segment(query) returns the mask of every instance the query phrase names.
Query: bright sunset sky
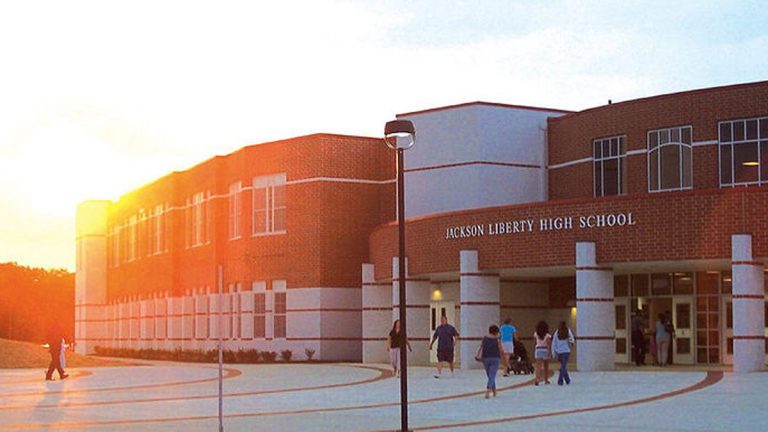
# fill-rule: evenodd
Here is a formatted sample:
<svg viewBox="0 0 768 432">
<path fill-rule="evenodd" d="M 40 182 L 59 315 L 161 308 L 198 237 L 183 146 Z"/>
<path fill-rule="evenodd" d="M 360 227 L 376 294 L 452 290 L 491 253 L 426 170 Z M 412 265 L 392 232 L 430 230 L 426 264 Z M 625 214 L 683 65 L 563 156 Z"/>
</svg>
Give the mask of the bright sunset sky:
<svg viewBox="0 0 768 432">
<path fill-rule="evenodd" d="M 305 2 L 29 1 L 0 3 L 0 262 L 13 261 L 26 265 L 74 269 L 74 214 L 77 203 L 87 199 L 112 199 L 162 175 L 248 144 L 318 132 L 380 136 L 384 123 L 399 112 L 478 100 L 579 110 L 615 101 L 690 89 L 768 79 L 768 9 L 762 1 L 631 2 L 579 1 L 461 1 Z"/>
</svg>

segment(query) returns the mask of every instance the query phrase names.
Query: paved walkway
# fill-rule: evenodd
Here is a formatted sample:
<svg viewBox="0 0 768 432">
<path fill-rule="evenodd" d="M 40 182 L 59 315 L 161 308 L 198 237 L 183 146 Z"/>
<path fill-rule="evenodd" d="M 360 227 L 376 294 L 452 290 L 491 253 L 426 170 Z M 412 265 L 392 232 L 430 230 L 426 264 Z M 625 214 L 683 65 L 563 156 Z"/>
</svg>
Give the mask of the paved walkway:
<svg viewBox="0 0 768 432">
<path fill-rule="evenodd" d="M 410 368 L 410 417 L 413 430 L 507 431 L 514 429 L 556 431 L 606 431 L 623 430 L 712 431 L 763 430 L 768 424 L 768 373 L 740 375 L 719 371 L 688 371 L 676 369 L 661 371 L 621 371 L 605 373 L 572 373 L 573 384 L 566 386 L 532 386 L 530 376 L 498 377 L 499 393 L 496 399 L 483 399 L 484 371 L 457 371 L 455 376 L 433 379 L 433 369 Z M 0 430 L 109 431 L 216 431 L 217 419 L 217 369 L 208 365 L 149 362 L 144 366 L 95 368 L 71 371 L 73 377 L 64 381 L 41 381 L 43 370 L 0 370 Z M 399 383 L 383 365 L 338 364 L 296 365 L 227 365 L 225 373 L 225 430 L 311 431 L 394 430 L 399 427 Z"/>
</svg>

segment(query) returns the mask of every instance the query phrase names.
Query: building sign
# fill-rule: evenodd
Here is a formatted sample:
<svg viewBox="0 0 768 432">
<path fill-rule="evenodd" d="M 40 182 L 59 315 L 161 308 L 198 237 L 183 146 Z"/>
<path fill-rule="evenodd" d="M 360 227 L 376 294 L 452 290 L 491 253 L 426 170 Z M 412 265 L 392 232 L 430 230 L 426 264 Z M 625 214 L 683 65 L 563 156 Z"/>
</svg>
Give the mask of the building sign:
<svg viewBox="0 0 768 432">
<path fill-rule="evenodd" d="M 446 227 L 445 239 L 452 239 L 519 234 L 536 231 L 557 231 L 579 229 L 597 229 L 609 227 L 637 225 L 632 213 L 626 213 L 580 215 L 578 216 L 564 216 L 548 218 L 490 222 L 486 224 L 475 224 L 460 226 Z"/>
</svg>

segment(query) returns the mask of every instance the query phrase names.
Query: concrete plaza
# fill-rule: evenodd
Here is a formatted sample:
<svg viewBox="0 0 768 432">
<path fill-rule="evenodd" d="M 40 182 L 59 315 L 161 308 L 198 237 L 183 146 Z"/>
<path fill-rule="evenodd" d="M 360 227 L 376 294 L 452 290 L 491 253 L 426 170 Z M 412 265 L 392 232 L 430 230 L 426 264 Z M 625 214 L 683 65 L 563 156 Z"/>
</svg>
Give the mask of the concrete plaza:
<svg viewBox="0 0 768 432">
<path fill-rule="evenodd" d="M 649 369 L 586 373 L 573 372 L 571 386 L 547 385 L 536 387 L 531 384 L 532 375 L 498 377 L 499 396 L 488 401 L 483 398 L 485 379 L 483 370 L 457 371 L 454 377 L 433 378 L 434 369 L 420 367 L 410 368 L 410 417 L 413 430 L 435 430 L 440 429 L 482 431 L 532 430 L 559 431 L 608 431 L 621 430 L 712 431 L 763 430 L 768 424 L 768 373 L 738 374 L 716 370 L 666 369 L 662 371 Z M 211 365 L 147 362 L 143 366 L 73 369 L 69 380 L 44 382 L 42 370 L 16 369 L 0 370 L 0 430 L 111 431 L 215 431 L 217 426 L 217 369 Z M 305 431 L 396 430 L 399 426 L 399 383 L 384 365 L 334 364 L 227 365 L 225 371 L 224 430 Z"/>
</svg>

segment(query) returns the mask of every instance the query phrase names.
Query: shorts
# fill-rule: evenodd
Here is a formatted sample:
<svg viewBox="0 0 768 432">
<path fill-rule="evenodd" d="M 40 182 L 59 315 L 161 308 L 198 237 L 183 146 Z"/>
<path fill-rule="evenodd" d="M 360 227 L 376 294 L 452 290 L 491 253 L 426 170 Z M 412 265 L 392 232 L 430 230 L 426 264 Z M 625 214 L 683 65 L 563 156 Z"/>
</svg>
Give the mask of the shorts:
<svg viewBox="0 0 768 432">
<path fill-rule="evenodd" d="M 535 348 L 535 359 L 540 359 L 544 360 L 549 359 L 549 349 L 545 347 L 539 347 Z"/>
<path fill-rule="evenodd" d="M 454 360 L 454 351 L 453 349 L 443 350 L 438 349 L 437 354 L 438 363 L 439 362 L 447 362 L 452 363 Z"/>
<path fill-rule="evenodd" d="M 502 347 L 504 351 L 507 355 L 510 355 L 514 353 L 514 343 L 511 341 L 507 342 L 502 342 Z"/>
</svg>

